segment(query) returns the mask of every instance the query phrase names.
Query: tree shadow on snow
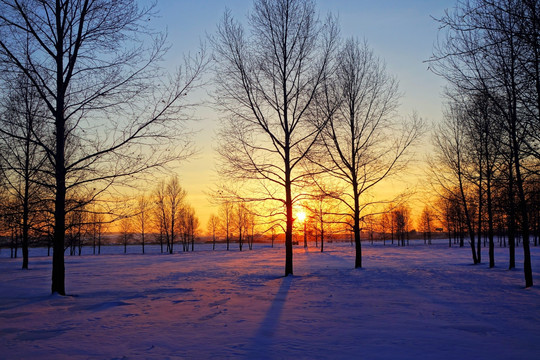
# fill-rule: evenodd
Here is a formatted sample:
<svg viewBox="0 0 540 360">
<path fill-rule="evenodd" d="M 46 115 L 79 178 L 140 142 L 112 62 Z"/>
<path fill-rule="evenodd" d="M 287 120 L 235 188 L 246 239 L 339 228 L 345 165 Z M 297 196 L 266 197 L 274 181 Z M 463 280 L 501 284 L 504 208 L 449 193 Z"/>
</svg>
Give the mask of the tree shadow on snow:
<svg viewBox="0 0 540 360">
<path fill-rule="evenodd" d="M 285 277 L 281 277 L 281 284 L 263 320 L 262 320 L 258 329 L 247 345 L 247 357 L 261 359 L 272 358 L 272 353 L 271 349 L 275 342 L 275 336 L 277 328 L 278 327 L 289 290 L 294 277 L 292 276 L 287 276 Z"/>
</svg>

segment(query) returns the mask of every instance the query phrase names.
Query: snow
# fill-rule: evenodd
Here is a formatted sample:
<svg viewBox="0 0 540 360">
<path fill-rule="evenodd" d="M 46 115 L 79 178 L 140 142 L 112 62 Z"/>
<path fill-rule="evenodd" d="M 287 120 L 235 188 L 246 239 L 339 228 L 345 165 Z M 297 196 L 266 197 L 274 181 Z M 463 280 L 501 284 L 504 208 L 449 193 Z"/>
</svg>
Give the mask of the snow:
<svg viewBox="0 0 540 360">
<path fill-rule="evenodd" d="M 448 248 L 445 240 L 430 246 L 416 243 L 408 247 L 363 244 L 363 269 L 354 269 L 354 248 L 345 243 L 327 243 L 323 254 L 311 246 L 307 252 L 301 247 L 294 247 L 294 276 L 284 277 L 284 248 L 256 244 L 253 251 L 225 251 L 222 244 L 216 252 L 206 245 L 198 245 L 194 253 L 159 254 L 159 247 L 148 247 L 145 255 L 140 254 L 140 247 L 130 247 L 126 256 L 116 247 L 103 248 L 100 256 L 90 255 L 66 256 L 66 288 L 70 296 L 50 295 L 51 258 L 43 256 L 45 249 L 31 249 L 30 271 L 20 270 L 21 259 L 9 259 L 9 249 L 0 251 L 0 359 L 172 359 L 176 358 L 323 359 L 540 359 L 540 286 L 523 289 L 522 248 L 516 250 L 516 269 L 507 271 L 508 249 L 496 248 L 496 268 L 488 269 L 487 264 L 471 265 L 470 248 Z M 540 248 L 532 248 L 534 278 L 540 284 Z M 487 250 L 483 249 L 484 262 L 487 262 Z"/>
</svg>

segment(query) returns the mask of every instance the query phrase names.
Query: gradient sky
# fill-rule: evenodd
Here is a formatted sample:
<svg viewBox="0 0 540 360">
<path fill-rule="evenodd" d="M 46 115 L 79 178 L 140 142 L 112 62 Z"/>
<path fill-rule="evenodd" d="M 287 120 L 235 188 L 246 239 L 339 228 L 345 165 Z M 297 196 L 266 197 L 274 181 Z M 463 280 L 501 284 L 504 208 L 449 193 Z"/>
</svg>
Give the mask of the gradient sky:
<svg viewBox="0 0 540 360">
<path fill-rule="evenodd" d="M 454 6 L 456 0 L 341 0 L 325 1 L 319 0 L 316 5 L 322 18 L 328 12 L 338 15 L 342 37 L 355 37 L 366 40 L 377 56 L 386 62 L 388 72 L 397 77 L 400 83 L 400 89 L 403 94 L 400 111 L 405 116 L 415 110 L 430 125 L 441 120 L 441 93 L 444 81 L 428 70 L 428 65 L 422 62 L 430 57 L 434 43 L 437 37 L 438 25 L 431 17 L 441 17 L 445 10 Z M 172 69 L 181 62 L 184 53 L 197 51 L 200 42 L 206 40 L 206 34 L 213 33 L 226 8 L 230 9 L 234 17 L 241 21 L 245 20 L 247 12 L 251 10 L 252 0 L 198 0 L 158 0 L 158 27 L 167 29 L 171 49 L 167 55 L 166 61 Z M 192 123 L 192 128 L 199 131 L 194 140 L 201 151 L 198 157 L 182 165 L 179 172 L 180 180 L 188 192 L 190 203 L 194 206 L 201 221 L 201 230 L 206 231 L 208 217 L 214 210 L 208 202 L 204 192 L 211 187 L 215 179 L 215 154 L 212 148 L 215 131 L 219 125 L 219 115 L 208 108 L 202 107 L 196 111 L 197 122 Z M 422 143 L 429 144 L 431 139 L 426 135 Z"/>
</svg>

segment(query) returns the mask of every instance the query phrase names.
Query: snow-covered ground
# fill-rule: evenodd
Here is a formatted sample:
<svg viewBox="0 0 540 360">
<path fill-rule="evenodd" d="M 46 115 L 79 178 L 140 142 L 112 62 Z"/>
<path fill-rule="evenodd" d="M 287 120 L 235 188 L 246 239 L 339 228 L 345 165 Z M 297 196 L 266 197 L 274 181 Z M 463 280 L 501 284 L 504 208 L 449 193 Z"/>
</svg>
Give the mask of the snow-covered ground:
<svg viewBox="0 0 540 360">
<path fill-rule="evenodd" d="M 0 252 L 0 359 L 207 359 L 211 358 L 296 359 L 540 359 L 540 248 L 532 248 L 534 274 L 537 287 L 523 289 L 522 248 L 517 249 L 517 270 L 507 271 L 507 249 L 496 249 L 496 268 L 488 269 L 487 264 L 471 265 L 470 248 L 450 248 L 442 241 L 429 247 L 419 244 L 403 247 L 364 244 L 364 269 L 353 270 L 354 250 L 349 244 L 328 244 L 324 253 L 299 247 L 294 252 L 294 276 L 284 278 L 284 249 L 255 244 L 254 251 L 224 251 L 222 244 L 216 252 L 200 244 L 194 253 L 159 254 L 156 248 L 150 249 L 151 254 L 141 255 L 138 248 L 130 248 L 127 254 L 66 256 L 66 288 L 70 296 L 49 295 L 51 259 L 34 255 L 30 260 L 30 271 L 20 270 L 21 259 L 9 259 L 9 249 Z M 108 253 L 119 248 L 105 248 Z M 484 248 L 484 263 L 488 254 Z"/>
</svg>

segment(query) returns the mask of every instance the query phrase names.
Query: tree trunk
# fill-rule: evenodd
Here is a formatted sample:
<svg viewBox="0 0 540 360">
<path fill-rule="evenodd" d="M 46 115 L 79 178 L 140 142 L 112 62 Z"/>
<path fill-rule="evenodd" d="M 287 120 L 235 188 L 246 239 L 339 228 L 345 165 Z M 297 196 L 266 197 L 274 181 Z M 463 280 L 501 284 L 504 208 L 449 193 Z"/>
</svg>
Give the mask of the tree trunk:
<svg viewBox="0 0 540 360">
<path fill-rule="evenodd" d="M 28 269 L 29 257 L 28 250 L 29 244 L 29 198 L 30 176 L 30 146 L 31 144 L 30 139 L 32 132 L 32 119 L 33 115 L 30 115 L 28 121 L 29 122 L 28 127 L 26 130 L 25 149 L 24 170 L 24 184 L 23 205 L 23 209 L 22 240 L 22 244 L 23 260 L 22 269 Z"/>
<path fill-rule="evenodd" d="M 173 249 L 175 236 L 176 236 L 175 230 L 175 226 L 176 208 L 174 204 L 170 207 L 172 208 L 171 213 L 171 224 L 170 237 L 170 241 L 169 254 L 173 254 Z M 172 201 L 176 201 L 174 198 Z"/>
<path fill-rule="evenodd" d="M 238 242 L 239 244 L 239 250 L 241 251 L 243 250 L 243 246 L 242 231 L 240 227 L 239 232 Z"/>
<path fill-rule="evenodd" d="M 491 182 L 491 170 L 488 169 L 486 183 L 487 208 L 488 216 L 488 227 L 489 249 L 489 267 L 492 268 L 495 266 L 494 253 L 494 236 L 493 213 L 492 205 Z"/>
<path fill-rule="evenodd" d="M 286 129 L 284 149 L 284 165 L 285 169 L 284 173 L 285 177 L 285 190 L 286 200 L 285 204 L 286 208 L 286 222 L 285 251 L 286 255 L 285 264 L 285 276 L 292 275 L 293 273 L 293 249 L 292 245 L 293 235 L 293 223 L 292 190 L 291 171 L 292 173 L 290 154 L 290 138 L 288 118 L 288 107 L 286 83 L 283 81 L 283 89 L 284 99 L 283 104 L 284 112 L 283 116 L 284 120 L 284 124 Z"/>
<path fill-rule="evenodd" d="M 63 42 L 64 36 L 60 18 L 62 11 L 58 2 L 56 6 L 57 26 L 56 30 L 58 38 L 56 53 L 56 77 L 57 92 L 56 99 L 55 128 L 56 132 L 55 137 L 56 142 L 55 167 L 55 204 L 54 217 L 55 221 L 54 230 L 53 258 L 52 275 L 52 283 L 51 287 L 52 293 L 57 293 L 61 295 L 65 295 L 65 272 L 64 257 L 65 223 L 66 180 L 65 157 L 65 119 L 64 115 L 65 101 L 65 86 L 63 78 L 64 71 L 63 56 Z"/>
<path fill-rule="evenodd" d="M 57 150 L 59 153 L 56 158 L 56 192 L 54 217 L 55 221 L 54 230 L 53 255 L 52 282 L 52 286 L 51 287 L 52 293 L 57 293 L 61 295 L 65 295 L 65 276 L 64 253 L 65 227 L 65 210 L 64 208 L 66 192 L 65 179 L 65 173 L 63 155 L 63 146 L 57 146 Z M 63 134 L 63 126 L 57 126 L 57 133 Z M 63 135 L 60 141 L 57 135 L 57 142 L 63 141 Z M 62 131 L 58 130 L 60 127 Z"/>
<path fill-rule="evenodd" d="M 23 204 L 23 209 L 22 240 L 22 248 L 23 258 L 22 269 L 28 269 L 29 257 L 29 198 L 28 200 L 29 194 L 28 188 L 29 186 L 29 180 L 26 174 L 25 183 L 24 195 Z"/>
<path fill-rule="evenodd" d="M 519 202 L 519 206 L 521 218 L 522 235 L 524 256 L 524 267 L 525 287 L 532 287 L 533 285 L 532 267 L 531 263 L 529 231 L 529 217 L 526 198 L 521 174 L 519 154 L 515 150 L 514 158 L 514 162 L 516 173 L 516 179 L 518 190 Z M 517 139 L 514 137 L 515 146 L 517 146 Z"/>
<path fill-rule="evenodd" d="M 320 238 L 321 250 L 319 251 L 324 252 L 324 231 L 323 222 L 321 222 L 321 227 Z"/>
<path fill-rule="evenodd" d="M 304 222 L 304 248 L 307 249 L 308 247 L 307 240 L 306 225 L 305 221 L 307 221 L 307 219 L 305 219 Z"/>
<path fill-rule="evenodd" d="M 508 174 L 509 178 L 508 179 L 508 236 L 509 258 L 509 270 L 515 268 L 515 250 L 516 224 L 516 218 L 514 186 L 513 159 L 511 159 L 508 164 Z M 510 153 L 510 157 L 514 158 L 513 157 L 513 149 L 511 146 Z"/>
<path fill-rule="evenodd" d="M 353 218 L 354 223 L 353 228 L 355 244 L 356 248 L 355 263 L 355 268 L 362 268 L 362 257 L 360 233 L 360 214 L 359 205 L 358 186 L 355 180 L 353 183 L 354 205 L 354 220 Z"/>
<path fill-rule="evenodd" d="M 288 163 L 286 163 L 286 178 L 285 182 L 286 200 L 286 223 L 285 246 L 285 251 L 286 255 L 285 264 L 285 276 L 292 275 L 293 273 L 293 254 L 292 241 L 293 215 L 291 189 L 290 172 Z"/>
<path fill-rule="evenodd" d="M 478 226 L 477 249 L 477 253 L 476 251 L 477 259 L 477 263 L 481 263 L 481 250 L 482 228 L 482 221 L 483 199 L 482 183 L 483 179 L 482 172 L 483 171 L 482 164 L 482 154 L 480 154 L 479 163 L 479 170 L 478 193 Z"/>
<path fill-rule="evenodd" d="M 473 263 L 476 264 L 478 263 L 478 260 L 475 247 L 475 239 L 474 230 L 468 208 L 462 180 L 462 176 L 460 168 L 458 170 L 458 176 L 460 192 L 466 220 L 467 226 L 469 232 L 471 249 L 472 253 Z M 458 167 L 460 167 L 460 162 L 458 159 Z"/>
</svg>

